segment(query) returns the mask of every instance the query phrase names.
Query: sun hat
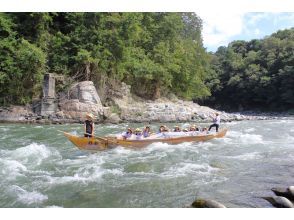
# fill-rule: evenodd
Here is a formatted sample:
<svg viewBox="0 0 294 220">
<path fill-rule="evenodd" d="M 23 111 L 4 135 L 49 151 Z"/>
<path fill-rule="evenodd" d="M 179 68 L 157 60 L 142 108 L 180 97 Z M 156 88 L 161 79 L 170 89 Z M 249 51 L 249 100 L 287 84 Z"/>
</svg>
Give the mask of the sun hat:
<svg viewBox="0 0 294 220">
<path fill-rule="evenodd" d="M 91 113 L 87 113 L 86 116 L 88 118 L 94 119 L 94 115 Z"/>
</svg>

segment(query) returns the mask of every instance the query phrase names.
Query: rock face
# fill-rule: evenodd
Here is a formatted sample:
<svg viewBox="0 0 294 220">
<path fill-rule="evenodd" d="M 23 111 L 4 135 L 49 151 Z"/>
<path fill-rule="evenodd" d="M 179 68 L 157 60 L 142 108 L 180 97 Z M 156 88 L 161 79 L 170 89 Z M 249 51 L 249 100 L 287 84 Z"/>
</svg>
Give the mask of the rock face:
<svg viewBox="0 0 294 220">
<path fill-rule="evenodd" d="M 92 113 L 98 120 L 102 120 L 103 112 L 103 107 L 94 85 L 92 81 L 84 81 L 73 85 L 70 89 L 68 93 L 68 97 L 66 99 L 60 100 L 59 104 L 61 112 L 59 114 L 64 116 L 64 118 L 73 119 L 84 120 L 86 113 Z"/>
</svg>

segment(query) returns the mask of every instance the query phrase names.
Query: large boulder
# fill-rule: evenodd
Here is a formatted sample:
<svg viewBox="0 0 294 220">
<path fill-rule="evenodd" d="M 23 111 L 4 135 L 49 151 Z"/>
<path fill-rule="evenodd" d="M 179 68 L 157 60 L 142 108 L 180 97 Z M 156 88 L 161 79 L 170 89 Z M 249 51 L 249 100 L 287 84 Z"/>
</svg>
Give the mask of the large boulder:
<svg viewBox="0 0 294 220">
<path fill-rule="evenodd" d="M 86 113 L 92 113 L 98 120 L 102 120 L 103 112 L 103 108 L 102 104 L 95 87 L 92 81 L 85 81 L 74 84 L 69 90 L 67 99 L 61 100 L 59 104 L 61 112 L 65 118 L 71 119 L 84 120 Z"/>
</svg>

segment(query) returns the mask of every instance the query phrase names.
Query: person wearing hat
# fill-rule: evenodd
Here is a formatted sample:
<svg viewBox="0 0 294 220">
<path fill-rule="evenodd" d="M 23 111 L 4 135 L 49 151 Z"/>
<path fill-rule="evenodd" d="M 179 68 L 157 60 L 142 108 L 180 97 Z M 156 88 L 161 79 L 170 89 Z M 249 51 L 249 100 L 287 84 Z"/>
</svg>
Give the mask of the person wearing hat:
<svg viewBox="0 0 294 220">
<path fill-rule="evenodd" d="M 170 130 L 165 124 L 164 127 L 164 132 L 169 132 Z"/>
<path fill-rule="evenodd" d="M 85 131 L 84 136 L 87 137 L 93 137 L 94 135 L 94 124 L 93 120 L 94 118 L 93 114 L 89 113 L 86 114 L 86 119 L 84 123 L 84 129 Z"/>
<path fill-rule="evenodd" d="M 189 131 L 196 131 L 196 126 L 192 125 L 189 129 Z"/>
<path fill-rule="evenodd" d="M 127 128 L 127 131 L 122 134 L 123 139 L 126 140 L 126 139 L 131 137 L 133 133 L 131 128 Z"/>
<path fill-rule="evenodd" d="M 141 129 L 137 128 L 136 128 L 134 133 L 136 137 L 137 141 L 138 140 L 142 138 L 142 133 Z"/>
<path fill-rule="evenodd" d="M 219 112 L 218 114 L 216 111 L 215 116 L 213 119 L 213 124 L 211 125 L 210 126 L 208 130 L 209 131 L 210 131 L 212 127 L 216 127 L 216 132 L 218 132 L 218 130 L 220 123 L 220 117 Z"/>
<path fill-rule="evenodd" d="M 173 131 L 176 132 L 181 132 L 181 130 L 179 126 L 175 126 Z"/>
<path fill-rule="evenodd" d="M 199 129 L 194 123 L 189 129 L 189 131 L 199 131 Z"/>
</svg>

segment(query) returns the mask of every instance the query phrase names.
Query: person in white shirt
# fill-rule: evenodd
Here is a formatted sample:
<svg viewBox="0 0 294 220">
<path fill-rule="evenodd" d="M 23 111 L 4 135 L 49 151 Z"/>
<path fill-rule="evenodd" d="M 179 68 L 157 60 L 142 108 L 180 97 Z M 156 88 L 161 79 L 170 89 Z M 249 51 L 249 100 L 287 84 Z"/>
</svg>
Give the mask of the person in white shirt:
<svg viewBox="0 0 294 220">
<path fill-rule="evenodd" d="M 213 124 L 211 125 L 210 126 L 208 130 L 209 131 L 210 131 L 212 127 L 216 127 L 216 132 L 218 132 L 218 130 L 220 123 L 220 117 L 219 112 L 218 114 L 216 111 L 215 116 L 213 119 Z"/>
</svg>

